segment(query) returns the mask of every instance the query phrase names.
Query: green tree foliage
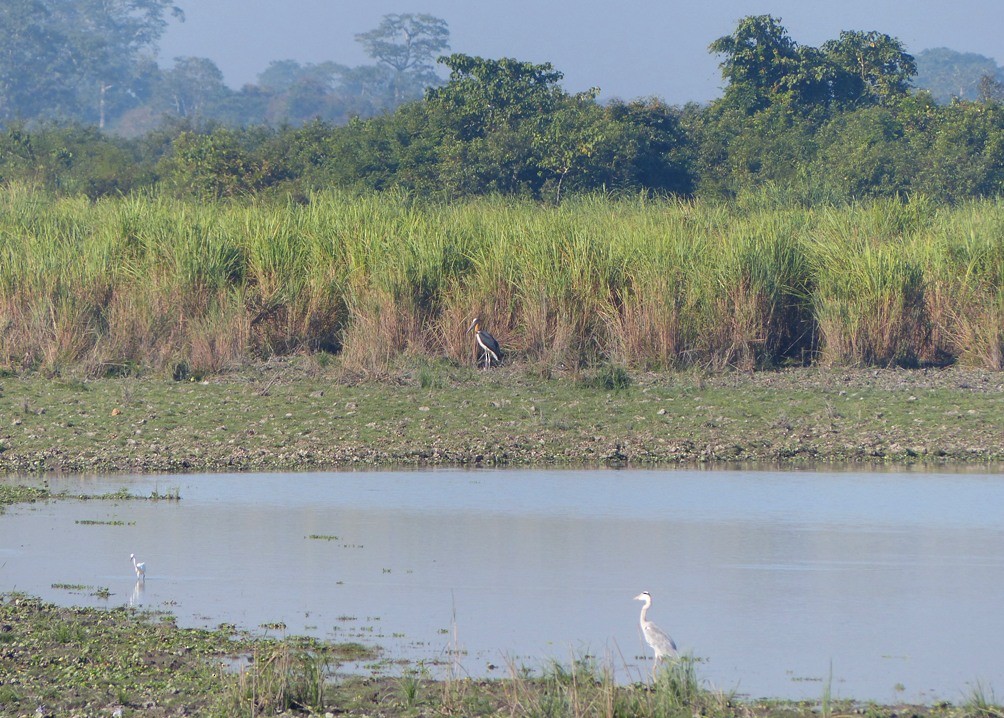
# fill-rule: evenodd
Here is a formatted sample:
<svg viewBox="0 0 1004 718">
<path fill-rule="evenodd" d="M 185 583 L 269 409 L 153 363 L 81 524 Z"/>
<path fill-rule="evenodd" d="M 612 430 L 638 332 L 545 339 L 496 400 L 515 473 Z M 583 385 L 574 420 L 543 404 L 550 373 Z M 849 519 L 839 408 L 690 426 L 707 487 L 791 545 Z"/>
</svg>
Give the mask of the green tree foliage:
<svg viewBox="0 0 1004 718">
<path fill-rule="evenodd" d="M 433 125 L 445 131 L 439 151 L 440 177 L 449 193 L 470 194 L 482 191 L 509 193 L 538 193 L 542 182 L 540 162 L 541 136 L 550 120 L 554 119 L 566 96 L 558 85 L 563 75 L 548 64 L 537 65 L 508 58 L 492 60 L 460 54 L 455 54 L 441 60 L 450 70 L 450 79 L 444 87 L 430 90 L 426 101 Z"/>
<path fill-rule="evenodd" d="M 818 48 L 797 45 L 777 18 L 766 15 L 741 19 L 734 32 L 711 43 L 710 50 L 722 55 L 722 77 L 729 82 L 723 98 L 692 118 L 690 126 L 697 149 L 698 193 L 729 198 L 763 185 L 780 188 L 804 202 L 892 195 L 916 190 L 929 124 L 920 121 L 928 110 L 924 102 L 914 100 L 909 87 L 917 65 L 899 40 L 879 32 L 844 31 Z"/>
<path fill-rule="evenodd" d="M 255 148 L 262 144 L 262 135 L 255 131 L 240 132 L 220 126 L 207 134 L 183 131 L 173 142 L 171 155 L 165 158 L 160 167 L 161 172 L 179 193 L 207 199 L 219 199 L 251 194 L 269 184 L 268 168 L 261 160 Z"/>
<path fill-rule="evenodd" d="M 742 18 L 732 34 L 718 38 L 709 45 L 710 52 L 723 56 L 720 66 L 722 77 L 727 83 L 724 101 L 750 113 L 765 108 L 788 88 L 795 84 L 791 79 L 804 76 L 806 58 L 799 53 L 798 46 L 781 24 L 779 19 L 769 15 L 761 15 Z"/>
<path fill-rule="evenodd" d="M 379 28 L 360 37 L 379 62 L 351 69 L 334 63 L 304 64 L 289 60 L 271 63 L 254 84 L 231 92 L 215 64 L 203 58 L 180 58 L 165 71 L 139 53 L 157 36 L 156 9 L 169 10 L 167 1 L 107 2 L 104 10 L 131 7 L 135 42 L 118 46 L 137 55 L 128 77 L 135 106 L 117 105 L 110 87 L 102 85 L 108 113 L 120 112 L 114 127 L 132 139 L 106 136 L 92 124 L 43 122 L 45 115 L 67 115 L 94 86 L 80 79 L 106 77 L 97 68 L 114 68 L 106 36 L 82 22 L 74 48 L 90 42 L 94 52 L 77 73 L 72 54 L 22 40 L 49 40 L 65 30 L 48 0 L 14 0 L 0 7 L 0 14 L 20 35 L 0 41 L 0 112 L 6 125 L 0 136 L 0 182 L 27 182 L 61 192 L 96 197 L 154 186 L 200 198 L 230 198 L 264 192 L 307 200 L 315 188 L 342 187 L 448 198 L 495 193 L 559 202 L 571 194 L 597 191 L 664 194 L 745 200 L 765 196 L 808 204 L 921 194 L 950 203 L 1004 193 L 1004 92 L 999 80 L 983 75 L 979 102 L 961 99 L 939 106 L 929 92 L 911 90 L 916 64 L 898 40 L 882 33 L 847 31 L 818 48 L 798 44 L 776 18 L 766 15 L 741 19 L 734 32 L 711 43 L 728 84 L 723 97 L 707 106 L 670 107 L 657 98 L 599 103 L 597 89 L 571 95 L 561 87 L 562 73 L 549 64 L 455 54 L 438 59 L 450 73 L 448 81 L 431 85 L 423 97 L 397 104 L 394 77 L 433 78 L 429 57 L 446 42 L 446 24 L 428 16 L 387 16 Z M 72 83 L 42 82 L 35 93 L 10 68 L 14 58 L 74 77 Z M 19 123 L 13 98 L 41 114 Z M 89 1 L 77 4 L 72 12 L 97 12 Z"/>
<path fill-rule="evenodd" d="M 75 103 L 76 85 L 63 79 L 74 76 L 71 57 L 60 45 L 61 37 L 52 19 L 52 9 L 42 0 L 13 0 L 0 4 L 0 24 L 5 30 L 0 36 L 0 122 L 44 116 L 58 116 L 69 111 Z"/>
<path fill-rule="evenodd" d="M 495 193 L 525 195 L 559 201 L 564 193 L 606 188 L 688 193 L 692 188 L 687 140 L 676 111 L 655 99 L 600 106 L 593 91 L 570 96 L 557 85 L 562 75 L 551 66 L 516 61 L 453 56 L 444 59 L 453 69 L 450 83 L 431 92 L 425 101 L 409 103 L 389 114 L 335 128 L 316 122 L 276 139 L 271 151 L 284 158 L 301 188 L 337 185 L 381 190 L 399 188 L 415 193 L 455 196 Z"/>
<path fill-rule="evenodd" d="M 179 117 L 197 120 L 209 115 L 211 110 L 227 98 L 229 91 L 224 82 L 222 73 L 212 61 L 205 58 L 193 57 L 179 57 L 175 59 L 173 68 L 163 73 L 156 92 L 156 97 L 160 108 Z"/>
<path fill-rule="evenodd" d="M 861 104 L 887 104 L 905 96 L 910 86 L 911 78 L 916 74 L 917 68 L 913 57 L 906 53 L 900 40 L 879 32 L 842 31 L 838 39 L 826 42 L 822 47 L 823 55 L 831 62 L 846 73 L 853 81 L 843 85 L 840 99 Z"/>
<path fill-rule="evenodd" d="M 898 111 L 876 106 L 842 114 L 830 123 L 821 133 L 820 143 L 823 147 L 815 166 L 819 168 L 823 179 L 839 196 L 851 199 L 874 197 L 904 195 L 911 190 L 911 179 L 915 169 L 915 160 L 907 131 Z"/>
<path fill-rule="evenodd" d="M 817 150 L 817 123 L 786 105 L 776 104 L 750 116 L 727 106 L 714 108 L 691 119 L 690 126 L 698 152 L 696 171 L 699 194 L 711 198 L 734 198 L 744 190 L 764 184 L 791 185 L 802 183 Z"/>
<path fill-rule="evenodd" d="M 981 82 L 985 77 L 993 81 L 1004 81 L 1004 72 L 994 59 L 975 53 L 964 53 L 945 48 L 936 48 L 922 51 L 916 57 L 917 73 L 915 81 L 916 86 L 929 91 L 936 101 L 941 104 L 946 104 L 955 99 L 974 101 L 985 99 L 980 91 Z"/>
<path fill-rule="evenodd" d="M 18 123 L 13 123 L 0 136 L 0 183 L 17 182 L 44 187 L 63 194 L 83 195 L 92 198 L 113 194 L 123 194 L 137 188 L 151 185 L 156 180 L 152 165 L 144 159 L 144 154 L 139 144 L 104 135 L 93 126 L 47 126 L 30 131 Z"/>
<path fill-rule="evenodd" d="M 169 0 L 6 0 L 0 6 L 0 25 L 5 29 L 0 38 L 0 122 L 22 119 L 76 119 L 100 124 L 109 105 L 127 103 L 142 93 L 143 74 L 138 72 L 143 55 L 151 53 L 166 26 L 168 14 L 181 17 L 181 11 Z"/>
<path fill-rule="evenodd" d="M 917 68 L 913 58 L 905 52 L 899 40 L 878 32 L 843 31 L 837 40 L 828 41 L 820 48 L 798 45 L 775 17 L 768 15 L 743 17 L 733 33 L 715 40 L 709 47 L 710 51 L 723 56 L 720 66 L 723 79 L 728 82 L 723 101 L 750 114 L 757 112 L 777 103 L 783 103 L 804 112 L 811 112 L 830 107 L 892 102 L 906 94 Z"/>
<path fill-rule="evenodd" d="M 958 103 L 930 114 L 929 127 L 915 141 L 921 151 L 914 183 L 916 191 L 949 202 L 959 202 L 970 198 L 999 196 L 1004 190 L 1004 164 L 1000 161 L 1004 154 L 1004 107 L 999 103 Z"/>
<path fill-rule="evenodd" d="M 430 90 L 427 100 L 433 112 L 443 112 L 450 120 L 457 139 L 468 141 L 502 131 L 516 128 L 524 121 L 550 115 L 565 96 L 558 84 L 564 75 L 548 63 L 538 65 L 509 58 L 492 60 L 457 53 L 440 60 L 450 71 L 449 81 L 444 87 Z"/>
<path fill-rule="evenodd" d="M 449 29 L 445 20 L 426 14 L 389 14 L 384 16 L 379 26 L 371 31 L 357 35 L 356 39 L 363 45 L 370 56 L 389 71 L 387 86 L 394 105 L 420 98 L 425 88 L 440 83 L 435 71 L 435 59 L 449 47 Z"/>
</svg>

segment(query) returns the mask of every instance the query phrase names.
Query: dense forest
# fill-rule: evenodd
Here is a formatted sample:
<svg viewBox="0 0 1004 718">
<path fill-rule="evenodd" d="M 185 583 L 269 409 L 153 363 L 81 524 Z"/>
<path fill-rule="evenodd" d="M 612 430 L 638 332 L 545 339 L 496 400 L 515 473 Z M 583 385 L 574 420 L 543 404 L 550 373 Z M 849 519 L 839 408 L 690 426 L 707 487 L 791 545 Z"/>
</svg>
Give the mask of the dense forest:
<svg viewBox="0 0 1004 718">
<path fill-rule="evenodd" d="M 450 54 L 447 22 L 427 15 L 387 15 L 376 29 L 357 35 L 375 64 L 351 68 L 331 63 L 304 66 L 290 60 L 273 62 L 253 85 L 229 91 L 215 65 L 206 58 L 179 58 L 171 69 L 158 68 L 150 53 L 175 8 L 168 0 L 133 0 L 129 3 L 16 0 L 0 7 L 7 33 L 0 43 L 0 182 L 24 182 L 62 194 L 98 196 L 153 190 L 202 199 L 254 195 L 306 198 L 317 189 L 393 190 L 446 198 L 500 193 L 557 202 L 570 193 L 597 191 L 726 199 L 765 188 L 800 204 L 921 195 L 947 202 L 999 195 L 1004 181 L 1004 95 L 995 62 L 942 49 L 911 57 L 897 39 L 879 32 L 846 31 L 817 48 L 797 43 L 777 18 L 767 15 L 742 18 L 732 34 L 713 40 L 708 49 L 719 58 L 726 92 L 708 105 L 671 106 L 657 98 L 599 102 L 597 90 L 574 94 L 562 90 L 562 73 L 551 65 Z M 922 70 L 936 91 L 918 90 L 913 84 Z"/>
<path fill-rule="evenodd" d="M 366 117 L 385 112 L 403 103 L 421 98 L 425 88 L 440 82 L 434 70 L 435 58 L 448 47 L 449 32 L 445 21 L 426 15 L 387 15 L 376 29 L 356 36 L 374 63 L 355 67 L 329 62 L 303 65 L 291 60 L 272 61 L 255 82 L 233 91 L 224 82 L 223 74 L 209 57 L 175 57 L 171 67 L 161 68 L 154 58 L 157 43 L 166 28 L 168 15 L 183 20 L 183 13 L 168 0 L 6 0 L 0 7 L 0 19 L 6 32 L 0 40 L 0 124 L 14 121 L 93 125 L 120 136 L 136 137 L 169 122 L 215 122 L 232 125 L 298 125 L 317 118 L 343 125 L 351 117 Z"/>
</svg>

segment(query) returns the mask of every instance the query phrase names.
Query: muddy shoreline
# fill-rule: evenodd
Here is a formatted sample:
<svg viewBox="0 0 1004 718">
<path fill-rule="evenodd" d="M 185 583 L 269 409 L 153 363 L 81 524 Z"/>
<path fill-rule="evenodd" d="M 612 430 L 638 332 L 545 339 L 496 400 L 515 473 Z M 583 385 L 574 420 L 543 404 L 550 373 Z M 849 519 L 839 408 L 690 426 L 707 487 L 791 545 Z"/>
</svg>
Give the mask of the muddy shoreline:
<svg viewBox="0 0 1004 718">
<path fill-rule="evenodd" d="M 798 467 L 843 464 L 871 466 L 985 467 L 997 471 L 1004 463 L 1004 374 L 979 370 L 797 369 L 749 374 L 635 373 L 626 387 L 604 388 L 601 375 L 564 373 L 544 376 L 516 369 L 483 372 L 444 365 L 407 370 L 373 381 L 318 367 L 308 359 L 293 359 L 190 383 L 153 378 L 74 379 L 12 376 L 0 381 L 0 474 L 156 472 L 286 471 L 373 467 L 467 466 L 514 467 L 632 466 L 651 467 L 703 464 Z"/>
</svg>

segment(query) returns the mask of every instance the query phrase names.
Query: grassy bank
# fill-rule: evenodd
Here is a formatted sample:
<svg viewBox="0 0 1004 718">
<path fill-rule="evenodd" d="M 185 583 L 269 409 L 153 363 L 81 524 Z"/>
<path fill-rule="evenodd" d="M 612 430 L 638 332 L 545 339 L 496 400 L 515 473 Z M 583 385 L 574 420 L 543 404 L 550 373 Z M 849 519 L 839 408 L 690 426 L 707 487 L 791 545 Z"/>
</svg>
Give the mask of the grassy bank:
<svg viewBox="0 0 1004 718">
<path fill-rule="evenodd" d="M 302 350 L 339 352 L 347 368 L 384 375 L 400 353 L 465 365 L 473 360 L 473 348 L 463 333 L 471 317 L 479 314 L 517 365 L 547 369 L 613 363 L 636 369 L 761 367 L 791 364 L 897 366 L 951 363 L 1000 370 L 1004 360 L 1004 204 L 990 201 L 949 208 L 918 201 L 813 209 L 585 198 L 554 207 L 513 200 L 484 200 L 448 205 L 418 205 L 404 197 L 319 194 L 307 204 L 189 203 L 157 197 L 54 199 L 14 186 L 0 193 L 0 369 L 91 376 L 155 373 L 180 377 L 209 375 Z"/>
<path fill-rule="evenodd" d="M 258 637 L 223 626 L 216 630 L 182 629 L 169 614 L 119 609 L 62 608 L 19 593 L 0 596 L 0 714 L 7 716 L 109 716 L 119 709 L 123 715 L 168 716 L 199 714 L 221 716 L 264 715 L 291 708 L 320 705 L 321 667 L 374 656 L 374 652 L 357 644 L 333 644 L 302 638 L 280 640 Z M 224 667 L 247 655 L 255 659 L 253 685 Z"/>
<path fill-rule="evenodd" d="M 279 361 L 201 381 L 174 381 L 157 377 L 98 379 L 9 377 L 0 381 L 0 471 L 10 474 L 27 472 L 285 470 L 340 468 L 368 465 L 577 466 L 655 466 L 719 462 L 798 466 L 822 463 L 985 465 L 1004 461 L 1004 379 L 999 372 L 956 369 L 939 370 L 797 369 L 773 372 L 707 374 L 692 372 L 651 374 L 607 367 L 545 377 L 507 367 L 490 371 L 460 368 L 446 362 L 399 367 L 390 381 L 362 382 L 339 366 L 322 366 L 315 356 Z"/>
<path fill-rule="evenodd" d="M 334 644 L 293 637 L 280 640 L 248 636 L 223 625 L 218 630 L 180 629 L 169 615 L 121 609 L 61 608 L 21 594 L 0 595 L 0 714 L 12 716 L 92 716 L 129 715 L 160 716 L 195 715 L 229 717 L 278 715 L 417 716 L 516 716 L 660 718 L 802 718 L 862 715 L 873 717 L 924 716 L 947 718 L 1000 718 L 1003 714 L 990 689 L 976 686 L 960 705 L 886 706 L 830 700 L 825 685 L 817 702 L 744 700 L 710 688 L 700 680 L 698 665 L 688 659 L 660 671 L 654 681 L 642 676 L 632 685 L 615 684 L 608 669 L 593 658 L 576 659 L 572 665 L 553 664 L 540 670 L 511 667 L 509 678 L 476 681 L 445 671 L 435 676 L 429 669 L 406 670 L 401 677 L 340 675 L 337 670 L 344 661 L 372 657 L 372 651 L 356 644 Z"/>
</svg>

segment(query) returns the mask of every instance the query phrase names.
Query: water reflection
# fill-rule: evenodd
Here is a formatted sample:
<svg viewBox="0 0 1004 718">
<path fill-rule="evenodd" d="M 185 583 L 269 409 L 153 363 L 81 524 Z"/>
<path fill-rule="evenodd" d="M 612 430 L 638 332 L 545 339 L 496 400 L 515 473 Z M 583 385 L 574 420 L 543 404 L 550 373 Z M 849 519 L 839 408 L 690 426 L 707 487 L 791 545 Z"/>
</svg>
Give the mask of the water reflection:
<svg viewBox="0 0 1004 718">
<path fill-rule="evenodd" d="M 701 472 L 544 472 L 419 472 L 62 479 L 51 487 L 76 493 L 128 489 L 140 495 L 179 489 L 180 502 L 63 502 L 17 507 L 0 518 L 1 578 L 6 586 L 58 601 L 80 601 L 50 590 L 54 582 L 107 585 L 118 602 L 171 610 L 183 625 L 286 625 L 286 631 L 380 644 L 391 657 L 456 662 L 469 675 L 500 675 L 507 664 L 539 666 L 550 658 L 566 661 L 585 652 L 611 659 L 621 681 L 645 676 L 652 657 L 639 631 L 637 593 L 648 589 L 656 598 L 650 617 L 701 660 L 700 673 L 718 687 L 758 696 L 819 698 L 832 661 L 833 695 L 878 700 L 958 700 L 968 683 L 1000 676 L 999 647 L 1004 641 L 995 603 L 1004 589 L 1004 483 L 999 475 Z M 156 580 L 137 588 L 121 557 L 131 551 L 157 567 Z"/>
<path fill-rule="evenodd" d="M 141 577 L 136 579 L 133 589 L 128 602 L 128 606 L 137 607 L 144 605 L 145 588 L 145 577 Z"/>
</svg>

